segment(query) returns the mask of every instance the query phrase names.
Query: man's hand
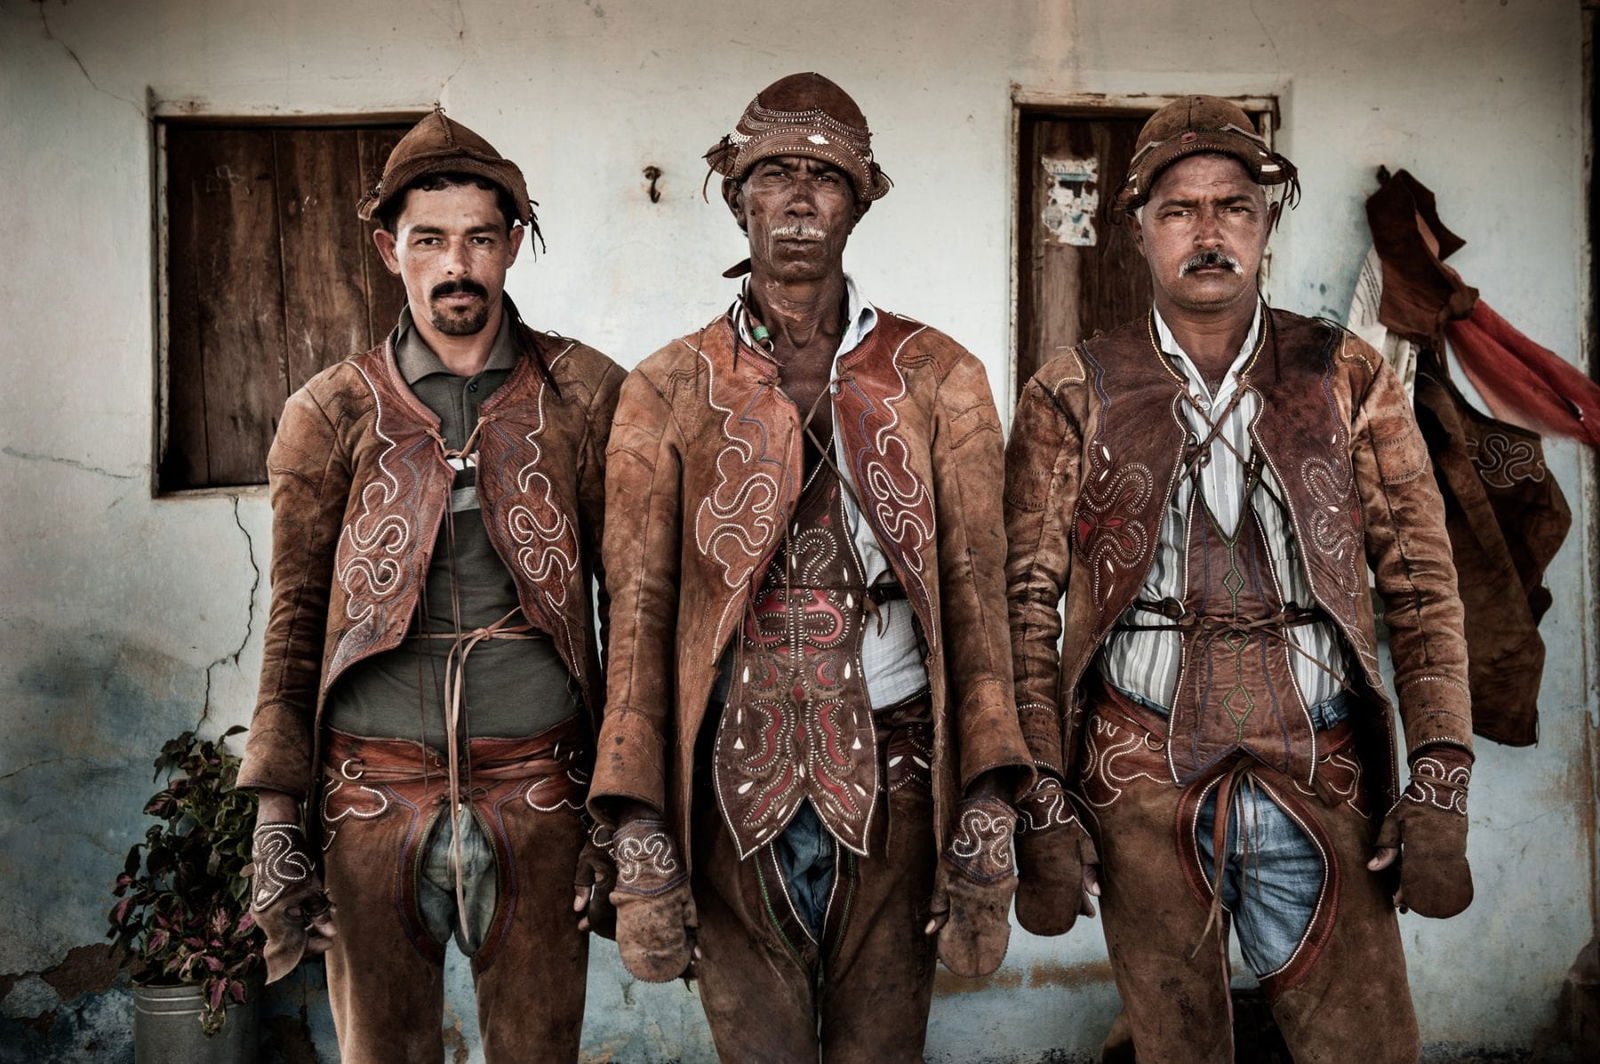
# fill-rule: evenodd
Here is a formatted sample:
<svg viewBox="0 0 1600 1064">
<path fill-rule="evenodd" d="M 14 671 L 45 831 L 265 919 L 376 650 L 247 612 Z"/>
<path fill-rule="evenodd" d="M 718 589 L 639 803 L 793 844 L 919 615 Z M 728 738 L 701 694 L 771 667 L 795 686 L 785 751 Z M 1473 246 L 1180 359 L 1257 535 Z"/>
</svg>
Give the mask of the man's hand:
<svg viewBox="0 0 1600 1064">
<path fill-rule="evenodd" d="M 953 973 L 965 976 L 987 975 L 1001 965 L 1009 940 L 1009 908 L 1018 884 L 1011 846 L 1017 817 L 1016 811 L 990 788 L 970 795 L 958 805 L 955 829 L 938 868 L 926 934 L 938 934 L 938 956 Z"/>
<path fill-rule="evenodd" d="M 683 860 L 664 821 L 654 816 L 635 816 L 624 819 L 613 836 L 612 849 L 616 870 L 616 887 L 610 896 L 616 912 L 616 938 L 624 965 L 635 977 L 648 982 L 666 982 L 686 973 L 698 951 L 694 945 L 697 917 Z"/>
<path fill-rule="evenodd" d="M 616 911 L 610 899 L 616 883 L 616 871 L 610 850 L 613 841 L 608 830 L 596 827 L 578 857 L 575 881 L 574 913 L 582 914 L 577 925 L 580 931 L 591 931 L 607 939 L 616 939 Z"/>
<path fill-rule="evenodd" d="M 325 953 L 336 934 L 333 906 L 328 901 L 298 818 L 298 807 L 293 798 L 280 792 L 261 792 L 256 825 L 252 839 L 252 860 L 246 871 L 251 877 L 251 912 L 267 938 L 264 953 L 269 984 L 288 974 L 306 954 Z"/>
<path fill-rule="evenodd" d="M 1079 915 L 1094 917 L 1095 911 L 1089 894 L 1099 894 L 1096 873 L 1098 867 L 1095 845 L 1077 817 L 1063 785 L 1055 777 L 1041 774 L 1035 787 L 1019 801 L 1016 845 L 1019 880 L 1015 908 L 1020 925 L 1037 935 L 1059 935 L 1071 930 Z"/>
<path fill-rule="evenodd" d="M 1456 915 L 1470 905 L 1474 892 L 1466 854 L 1467 815 L 1466 805 L 1472 760 L 1470 753 L 1452 745 L 1438 744 L 1424 748 L 1412 759 L 1410 783 L 1383 822 L 1368 870 L 1381 871 L 1400 859 L 1400 886 L 1393 899 L 1397 906 L 1428 917 L 1445 918 Z"/>
</svg>

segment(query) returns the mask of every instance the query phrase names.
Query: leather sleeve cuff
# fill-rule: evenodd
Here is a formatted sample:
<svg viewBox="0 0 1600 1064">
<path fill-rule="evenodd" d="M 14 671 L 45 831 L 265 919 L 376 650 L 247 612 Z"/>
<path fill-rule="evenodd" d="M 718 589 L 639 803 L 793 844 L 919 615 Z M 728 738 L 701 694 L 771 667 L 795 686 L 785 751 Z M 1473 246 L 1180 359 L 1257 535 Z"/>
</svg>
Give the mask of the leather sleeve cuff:
<svg viewBox="0 0 1600 1064">
<path fill-rule="evenodd" d="M 1405 735 L 1405 745 L 1408 756 L 1429 743 L 1449 743 L 1471 752 L 1473 748 L 1470 697 L 1465 684 L 1446 676 L 1421 676 L 1397 685 Z"/>
<path fill-rule="evenodd" d="M 968 692 L 957 715 L 956 730 L 960 740 L 959 755 L 960 783 L 963 793 L 981 774 L 998 769 L 1015 769 L 1013 776 L 1019 791 L 1031 786 L 1034 773 L 1034 760 L 1023 737 L 1016 710 L 1007 686 L 994 679 L 978 684 Z"/>
<path fill-rule="evenodd" d="M 1018 704 L 1018 716 L 1024 739 L 1036 766 L 1049 771 L 1059 777 L 1064 776 L 1063 767 L 1060 717 L 1055 707 L 1035 702 Z"/>
<path fill-rule="evenodd" d="M 597 821 L 610 827 L 616 827 L 616 818 L 607 807 L 613 799 L 632 800 L 644 803 L 665 812 L 667 795 L 665 773 L 666 743 L 660 731 L 644 713 L 624 708 L 610 708 L 607 712 L 597 745 L 596 763 L 589 799 L 589 810 Z"/>
<path fill-rule="evenodd" d="M 280 702 L 260 704 L 255 711 L 247 739 L 236 787 L 249 789 L 260 788 L 281 791 L 302 802 L 309 796 L 313 783 L 312 737 L 307 714 L 302 710 Z"/>
</svg>

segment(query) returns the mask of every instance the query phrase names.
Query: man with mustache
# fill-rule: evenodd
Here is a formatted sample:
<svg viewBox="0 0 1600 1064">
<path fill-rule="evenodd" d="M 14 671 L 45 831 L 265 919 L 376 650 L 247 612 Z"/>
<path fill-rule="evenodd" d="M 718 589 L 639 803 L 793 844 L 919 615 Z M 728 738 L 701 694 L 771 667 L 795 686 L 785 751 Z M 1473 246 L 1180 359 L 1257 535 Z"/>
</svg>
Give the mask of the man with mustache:
<svg viewBox="0 0 1600 1064">
<path fill-rule="evenodd" d="M 603 529 L 604 446 L 623 373 L 610 359 L 576 341 L 526 327 L 502 285 L 528 231 L 539 232 L 522 172 L 479 135 L 435 110 L 399 141 L 358 215 L 379 222 L 373 237 L 384 262 L 404 283 L 408 305 L 386 341 L 319 374 L 288 399 L 268 461 L 274 522 L 272 597 L 259 696 L 239 783 L 258 792 L 251 908 L 265 932 L 269 982 L 289 972 L 304 953 L 327 952 L 327 981 L 344 1062 L 442 1061 L 443 958 L 450 939 L 471 959 L 484 1049 L 488 1061 L 576 1061 L 586 988 L 587 938 L 582 910 L 600 857 L 587 843 L 583 804 L 603 690 L 592 605 Z"/>
<path fill-rule="evenodd" d="M 1473 757 L 1462 618 L 1439 493 L 1404 391 L 1381 356 L 1337 325 L 1265 306 L 1257 289 L 1259 265 L 1282 206 L 1266 190 L 1299 191 L 1294 166 L 1269 148 L 1237 106 L 1199 95 L 1163 107 L 1144 125 L 1118 201 L 1152 276 L 1155 303 L 1149 314 L 1048 362 L 1024 388 L 1007 455 L 1008 577 L 1017 702 L 1040 774 L 1036 790 L 1020 804 L 1018 919 L 1036 933 L 1062 934 L 1099 894 L 1110 956 L 1139 1060 L 1232 1061 L 1227 939 L 1231 925 L 1296 1060 L 1416 1061 L 1419 1045 L 1394 906 L 1445 918 L 1471 902 L 1464 810 Z M 1392 707 L 1380 679 L 1368 567 L 1385 610 L 1411 784 L 1398 792 Z"/>
<path fill-rule="evenodd" d="M 719 1057 L 726 1062 L 921 1062 L 936 955 L 964 975 L 993 971 L 1005 953 L 1013 875 L 1010 796 L 1033 775 L 1013 706 L 1004 625 L 1001 432 L 981 363 L 944 334 L 866 303 L 841 263 L 848 235 L 891 184 L 873 159 L 867 122 L 847 93 L 819 74 L 794 74 L 764 88 L 707 158 L 748 241 L 749 257 L 725 276 L 750 275 L 729 311 L 645 359 L 624 384 L 609 452 L 605 554 L 613 606 L 608 702 L 590 808 L 615 830 L 617 937 L 625 963 L 638 978 L 663 981 L 694 970 Z"/>
</svg>

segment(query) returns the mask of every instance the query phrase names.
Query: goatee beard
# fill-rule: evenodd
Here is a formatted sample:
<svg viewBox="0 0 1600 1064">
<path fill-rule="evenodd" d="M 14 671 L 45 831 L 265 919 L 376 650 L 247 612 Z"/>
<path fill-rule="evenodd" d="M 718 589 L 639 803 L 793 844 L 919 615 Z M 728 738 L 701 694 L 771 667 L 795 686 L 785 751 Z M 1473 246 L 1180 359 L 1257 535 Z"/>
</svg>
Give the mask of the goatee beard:
<svg viewBox="0 0 1600 1064">
<path fill-rule="evenodd" d="M 464 336 L 476 334 L 486 326 L 490 314 L 488 306 L 481 306 L 471 313 L 463 316 L 454 316 L 444 312 L 435 312 L 431 317 L 432 324 L 442 334 L 454 336 Z"/>
<path fill-rule="evenodd" d="M 490 310 L 488 301 L 489 293 L 485 287 L 469 279 L 447 281 L 435 286 L 430 293 L 431 299 L 438 300 L 450 295 L 462 293 L 478 296 L 484 301 L 471 312 L 459 315 L 436 309 L 431 313 L 431 322 L 438 331 L 446 335 L 459 336 L 474 335 L 484 328 L 489 318 Z"/>
</svg>

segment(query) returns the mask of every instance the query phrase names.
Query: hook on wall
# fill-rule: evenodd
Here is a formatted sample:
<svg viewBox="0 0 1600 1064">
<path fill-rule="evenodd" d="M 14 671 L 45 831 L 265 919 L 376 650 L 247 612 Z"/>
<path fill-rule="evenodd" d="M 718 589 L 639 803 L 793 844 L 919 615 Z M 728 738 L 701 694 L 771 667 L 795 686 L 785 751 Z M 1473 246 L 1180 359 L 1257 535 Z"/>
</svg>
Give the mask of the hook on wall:
<svg viewBox="0 0 1600 1064">
<path fill-rule="evenodd" d="M 651 203 L 659 203 L 661 195 L 657 184 L 662 174 L 660 168 L 654 165 L 644 167 L 643 176 L 649 183 L 648 193 Z"/>
</svg>

